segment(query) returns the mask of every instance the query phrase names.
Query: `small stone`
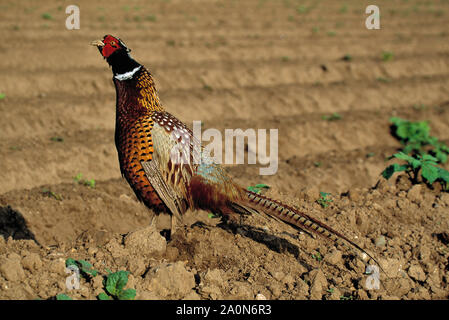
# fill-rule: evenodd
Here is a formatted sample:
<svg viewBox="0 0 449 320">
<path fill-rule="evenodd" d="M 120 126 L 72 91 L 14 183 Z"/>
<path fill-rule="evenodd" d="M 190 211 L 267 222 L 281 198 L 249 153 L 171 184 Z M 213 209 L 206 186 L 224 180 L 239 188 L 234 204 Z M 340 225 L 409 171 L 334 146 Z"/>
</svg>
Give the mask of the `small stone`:
<svg viewBox="0 0 449 320">
<path fill-rule="evenodd" d="M 340 298 L 342 295 L 342 294 L 338 288 L 333 288 L 327 291 L 331 293 L 329 297 L 327 298 L 330 300 L 340 300 Z"/>
<path fill-rule="evenodd" d="M 376 238 L 375 243 L 376 246 L 379 247 L 384 247 L 386 244 L 386 240 L 385 236 L 381 235 L 380 236 Z"/>
<path fill-rule="evenodd" d="M 342 252 L 337 249 L 332 249 L 332 251 L 328 254 L 325 256 L 324 260 L 328 262 L 333 265 L 338 265 L 342 264 Z"/>
<path fill-rule="evenodd" d="M 42 262 L 39 255 L 35 253 L 30 253 L 22 259 L 22 267 L 30 271 L 34 271 L 39 270 L 42 266 Z"/>
<path fill-rule="evenodd" d="M 413 279 L 417 281 L 421 281 L 421 282 L 426 280 L 426 276 L 424 272 L 421 267 L 417 264 L 413 264 L 408 270 L 408 275 Z"/>
<path fill-rule="evenodd" d="M 449 193 L 441 193 L 440 198 L 441 202 L 443 203 L 447 206 L 449 206 Z"/>
<path fill-rule="evenodd" d="M 57 258 L 59 259 L 53 260 L 49 263 L 48 270 L 49 271 L 53 273 L 60 274 L 65 274 L 65 270 L 66 266 L 65 264 L 65 260 L 61 258 Z"/>
<path fill-rule="evenodd" d="M 306 189 L 304 193 L 304 197 L 306 201 L 308 201 L 312 202 L 318 199 L 319 197 L 319 191 L 317 187 L 313 186 L 311 187 Z"/>
<path fill-rule="evenodd" d="M 278 298 L 282 293 L 281 287 L 277 284 L 273 284 L 268 287 L 268 288 L 271 292 L 273 297 L 276 298 Z"/>
<path fill-rule="evenodd" d="M 183 299 L 184 300 L 201 300 L 201 298 L 196 292 L 192 291 L 186 295 Z"/>
<path fill-rule="evenodd" d="M 125 248 L 129 250 L 134 251 L 140 252 L 145 254 L 160 253 L 164 252 L 166 249 L 166 240 L 157 230 L 155 226 L 149 226 L 149 227 L 129 233 L 124 240 Z"/>
<path fill-rule="evenodd" d="M 327 280 L 323 273 L 320 269 L 314 269 L 316 270 L 312 270 L 309 274 L 311 280 L 312 278 L 312 284 L 310 288 L 310 299 L 317 300 L 321 300 L 322 296 L 324 292 L 323 292 L 327 286 L 328 285 Z"/>
<path fill-rule="evenodd" d="M 357 291 L 357 295 L 360 300 L 369 300 L 369 299 L 368 295 L 366 291 L 361 289 L 358 289 Z"/>
<path fill-rule="evenodd" d="M 403 270 L 402 269 L 402 265 L 403 267 L 401 260 L 397 259 L 389 258 L 382 258 L 378 261 L 389 278 L 395 278 L 400 276 L 400 274 Z"/>
<path fill-rule="evenodd" d="M 349 191 L 349 197 L 352 201 L 357 202 L 361 200 L 363 200 L 363 196 L 361 194 L 360 190 L 356 188 Z"/>
<path fill-rule="evenodd" d="M 135 275 L 140 275 L 144 274 L 146 270 L 146 266 L 144 261 L 145 260 L 139 257 L 130 257 L 130 258 L 127 263 L 127 267 L 130 272 Z"/>
<path fill-rule="evenodd" d="M 373 209 L 381 213 L 385 211 L 384 210 L 382 206 L 377 203 L 373 203 L 372 205 Z"/>
<path fill-rule="evenodd" d="M 206 295 L 211 299 L 216 300 L 214 299 L 219 299 L 222 295 L 221 289 L 217 286 L 219 285 L 212 284 L 208 284 L 201 288 L 201 293 Z"/>
<path fill-rule="evenodd" d="M 421 193 L 422 189 L 422 185 L 418 184 L 416 185 L 415 185 L 409 190 L 407 194 L 407 198 L 411 201 L 416 203 L 419 204 L 422 202 L 423 198 L 423 197 Z"/>
<path fill-rule="evenodd" d="M 273 278 L 277 280 L 278 281 L 282 281 L 285 276 L 285 274 L 284 273 L 280 271 L 277 271 L 273 273 Z"/>
<path fill-rule="evenodd" d="M 0 260 L 0 273 L 6 280 L 11 281 L 19 281 L 24 279 L 25 278 L 25 274 L 22 266 L 19 259 L 16 259 L 4 258 Z"/>
<path fill-rule="evenodd" d="M 162 300 L 162 298 L 154 294 L 153 292 L 147 291 L 140 292 L 138 291 L 137 293 L 136 300 Z"/>
<path fill-rule="evenodd" d="M 180 261 L 172 264 L 166 264 L 155 267 L 149 271 L 145 278 L 147 281 L 147 289 L 162 297 L 166 297 L 176 299 L 181 299 L 189 293 L 190 293 L 195 286 L 195 281 L 194 274 L 186 269 L 184 263 Z"/>
<path fill-rule="evenodd" d="M 221 270 L 219 269 L 209 269 L 204 276 L 204 281 L 210 283 L 216 283 L 214 284 L 221 283 L 223 280 L 223 274 Z"/>
<path fill-rule="evenodd" d="M 409 208 L 410 202 L 408 199 L 398 199 L 397 201 L 397 205 L 400 209 L 404 210 Z"/>
<path fill-rule="evenodd" d="M 263 295 L 264 294 L 258 293 L 255 298 L 257 300 L 267 300 L 267 298 Z"/>
</svg>

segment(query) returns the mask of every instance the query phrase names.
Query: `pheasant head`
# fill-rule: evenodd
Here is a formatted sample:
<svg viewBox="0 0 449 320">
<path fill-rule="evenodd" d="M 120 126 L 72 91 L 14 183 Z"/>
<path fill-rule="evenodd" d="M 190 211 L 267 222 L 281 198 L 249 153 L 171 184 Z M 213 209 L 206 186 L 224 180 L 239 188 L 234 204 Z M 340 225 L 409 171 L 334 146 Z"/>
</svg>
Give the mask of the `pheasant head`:
<svg viewBox="0 0 449 320">
<path fill-rule="evenodd" d="M 96 40 L 91 42 L 91 44 L 97 47 L 100 53 L 112 68 L 114 76 L 128 74 L 142 66 L 130 56 L 130 52 L 131 50 L 125 45 L 123 41 L 118 38 L 111 35 L 105 35 L 102 40 Z"/>
</svg>

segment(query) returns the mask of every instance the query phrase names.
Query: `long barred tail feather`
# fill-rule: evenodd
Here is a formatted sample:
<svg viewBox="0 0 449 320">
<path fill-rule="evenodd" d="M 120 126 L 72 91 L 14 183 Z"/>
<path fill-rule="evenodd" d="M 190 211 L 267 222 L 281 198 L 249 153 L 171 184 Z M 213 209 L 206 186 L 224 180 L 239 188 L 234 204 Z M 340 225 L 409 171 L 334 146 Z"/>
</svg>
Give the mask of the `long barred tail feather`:
<svg viewBox="0 0 449 320">
<path fill-rule="evenodd" d="M 296 228 L 319 235 L 320 236 L 329 239 L 337 245 L 353 252 L 367 265 L 372 260 L 382 269 L 380 265 L 373 256 L 368 253 L 358 245 L 339 232 L 318 220 L 289 206 L 284 204 L 278 200 L 274 200 L 262 195 L 245 190 L 248 202 L 245 208 L 249 206 L 250 207 L 257 211 L 261 211 L 265 213 L 276 220 L 280 220 Z"/>
</svg>

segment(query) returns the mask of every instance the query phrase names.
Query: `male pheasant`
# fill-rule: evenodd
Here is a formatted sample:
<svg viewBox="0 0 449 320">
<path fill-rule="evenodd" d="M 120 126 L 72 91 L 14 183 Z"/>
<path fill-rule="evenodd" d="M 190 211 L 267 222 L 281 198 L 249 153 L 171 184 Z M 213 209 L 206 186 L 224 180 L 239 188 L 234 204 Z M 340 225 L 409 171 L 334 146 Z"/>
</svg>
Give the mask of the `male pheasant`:
<svg viewBox="0 0 449 320">
<path fill-rule="evenodd" d="M 122 174 L 130 185 L 139 200 L 156 213 L 166 213 L 172 216 L 172 233 L 188 208 L 201 209 L 228 216 L 238 213 L 260 213 L 293 226 L 319 235 L 331 240 L 337 245 L 350 249 L 366 262 L 369 258 L 374 259 L 359 246 L 340 233 L 314 218 L 280 202 L 247 190 L 235 183 L 222 167 L 214 162 L 204 153 L 202 148 L 196 148 L 193 133 L 186 125 L 162 108 L 152 76 L 147 69 L 132 58 L 126 45 L 117 37 L 106 35 L 103 39 L 92 42 L 112 68 L 114 82 L 116 90 L 116 123 L 115 140 Z"/>
</svg>

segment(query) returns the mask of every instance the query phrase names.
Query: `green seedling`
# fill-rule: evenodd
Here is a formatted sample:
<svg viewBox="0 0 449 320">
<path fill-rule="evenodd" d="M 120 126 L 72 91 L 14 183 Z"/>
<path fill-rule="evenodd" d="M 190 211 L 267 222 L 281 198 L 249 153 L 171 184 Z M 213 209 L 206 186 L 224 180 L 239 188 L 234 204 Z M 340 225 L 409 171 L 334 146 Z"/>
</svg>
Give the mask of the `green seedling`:
<svg viewBox="0 0 449 320">
<path fill-rule="evenodd" d="M 247 190 L 255 193 L 260 194 L 263 189 L 268 189 L 271 187 L 265 184 L 255 184 L 257 185 L 247 187 Z"/>
<path fill-rule="evenodd" d="M 334 31 L 330 31 L 326 33 L 328 34 L 327 35 L 330 37 L 332 37 L 336 36 L 336 32 Z"/>
<path fill-rule="evenodd" d="M 346 13 L 348 11 L 348 7 L 345 3 L 341 8 L 340 6 L 339 12 L 342 13 Z"/>
<path fill-rule="evenodd" d="M 95 180 L 93 179 L 88 180 L 86 179 L 82 179 L 82 173 L 80 173 L 73 177 L 74 182 L 84 185 L 90 188 L 95 188 L 96 184 Z"/>
<path fill-rule="evenodd" d="M 380 77 L 376 78 L 377 81 L 385 83 L 390 83 L 391 81 L 391 79 L 383 77 Z"/>
<path fill-rule="evenodd" d="M 213 219 L 220 218 L 220 216 L 216 214 L 212 213 L 209 213 L 208 216 L 208 218 Z"/>
<path fill-rule="evenodd" d="M 41 17 L 46 20 L 52 20 L 53 18 L 51 14 L 49 13 L 43 13 Z"/>
<path fill-rule="evenodd" d="M 330 193 L 320 192 L 320 197 L 316 202 L 321 205 L 322 208 L 327 208 L 332 201 L 333 203 L 333 200 L 328 198 L 329 195 L 331 195 Z"/>
<path fill-rule="evenodd" d="M 413 156 L 408 155 L 403 152 L 399 152 L 390 157 L 405 161 L 405 164 L 400 164 L 396 163 L 389 166 L 382 172 L 382 176 L 386 179 L 388 179 L 396 172 L 406 172 L 414 183 L 418 183 L 419 175 L 420 174 L 425 182 L 431 185 L 436 181 L 440 182 L 444 190 L 448 191 L 449 181 L 449 171 L 437 166 L 438 159 L 428 154 L 422 156 L 418 154 Z"/>
<path fill-rule="evenodd" d="M 4 93 L 0 93 L 0 100 L 4 99 L 6 96 L 6 94 Z"/>
<path fill-rule="evenodd" d="M 349 54 L 345 54 L 347 55 L 344 55 L 342 59 L 343 61 L 347 61 L 348 62 L 352 60 L 352 56 Z"/>
<path fill-rule="evenodd" d="M 84 180 L 83 184 L 90 188 L 95 188 L 96 184 L 95 180 L 93 179 L 89 179 L 91 180 Z"/>
<path fill-rule="evenodd" d="M 56 142 L 63 142 L 64 140 L 64 138 L 59 136 L 54 136 L 56 137 L 51 137 L 50 140 Z"/>
<path fill-rule="evenodd" d="M 204 90 L 209 91 L 213 91 L 213 88 L 209 85 L 205 84 L 203 87 Z"/>
<path fill-rule="evenodd" d="M 73 266 L 74 266 L 79 269 L 80 273 L 84 278 L 89 279 L 98 275 L 98 271 L 92 268 L 94 267 L 88 262 L 84 260 L 75 260 L 71 258 L 68 258 L 65 263 L 66 267 Z"/>
<path fill-rule="evenodd" d="M 330 115 L 323 115 L 322 118 L 324 120 L 330 121 L 341 120 L 342 118 L 342 116 L 338 113 L 334 112 L 336 113 L 334 113 Z"/>
<path fill-rule="evenodd" d="M 395 117 L 390 118 L 393 134 L 397 137 L 403 146 L 402 151 L 406 154 L 418 154 L 423 156 L 428 152 L 436 158 L 438 162 L 445 163 L 447 160 L 449 153 L 449 147 L 443 143 L 440 142 L 437 138 L 430 135 L 430 128 L 427 121 L 422 121 L 414 122 Z M 424 148 L 428 148 L 427 152 Z"/>
<path fill-rule="evenodd" d="M 60 294 L 56 295 L 56 300 L 74 300 L 71 297 L 65 294 Z"/>
<path fill-rule="evenodd" d="M 302 5 L 301 5 L 299 6 L 298 6 L 296 10 L 298 12 L 296 13 L 303 14 L 308 12 L 308 8 L 306 6 Z"/>
<path fill-rule="evenodd" d="M 105 287 L 107 293 L 103 292 L 98 295 L 98 300 L 110 300 L 114 299 L 119 300 L 133 300 L 136 295 L 136 289 L 122 289 L 127 285 L 129 272 L 123 270 L 113 273 L 109 273 L 106 277 L 105 282 Z"/>
<path fill-rule="evenodd" d="M 157 20 L 157 19 L 155 15 L 149 15 L 145 17 L 145 20 L 152 22 L 158 21 Z"/>
<path fill-rule="evenodd" d="M 381 55 L 382 62 L 383 61 L 385 62 L 393 60 L 394 56 L 394 54 L 392 52 L 388 51 L 383 51 Z"/>
<path fill-rule="evenodd" d="M 321 167 L 322 163 L 318 161 L 313 163 L 315 167 Z"/>
<path fill-rule="evenodd" d="M 42 188 L 42 193 L 47 196 L 49 197 L 53 197 L 55 199 L 59 201 L 63 200 L 63 199 L 61 195 L 57 194 L 52 191 L 48 189 L 44 188 L 43 190 Z"/>
<path fill-rule="evenodd" d="M 312 258 L 318 261 L 322 261 L 323 257 L 319 251 L 316 251 L 316 253 L 312 254 Z"/>
</svg>

